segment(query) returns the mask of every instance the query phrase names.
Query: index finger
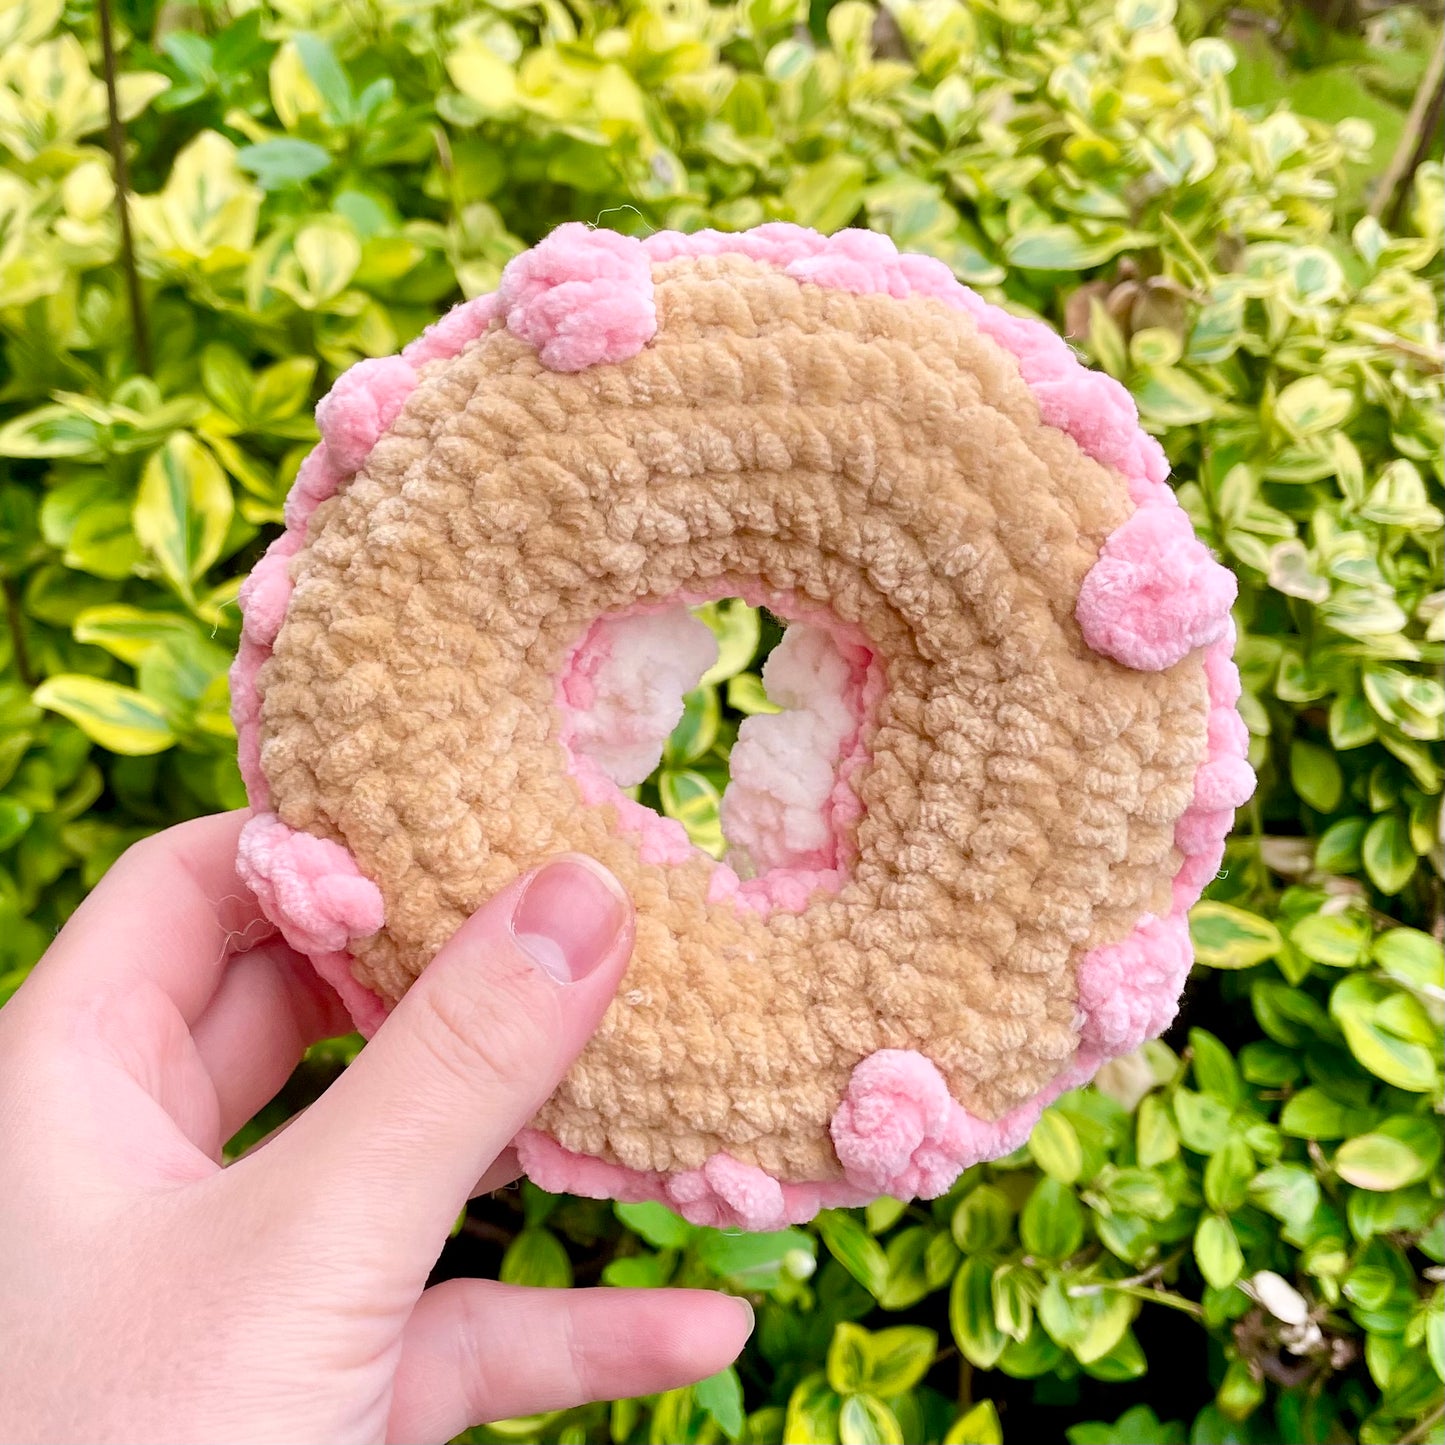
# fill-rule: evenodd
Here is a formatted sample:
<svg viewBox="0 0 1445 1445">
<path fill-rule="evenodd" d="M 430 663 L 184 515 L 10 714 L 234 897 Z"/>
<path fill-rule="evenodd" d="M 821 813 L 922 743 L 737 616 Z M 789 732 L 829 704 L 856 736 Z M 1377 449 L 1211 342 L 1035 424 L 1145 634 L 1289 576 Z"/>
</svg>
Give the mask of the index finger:
<svg viewBox="0 0 1445 1445">
<path fill-rule="evenodd" d="M 191 820 L 140 841 L 119 858 L 66 924 L 25 987 L 31 994 L 93 998 L 98 988 L 151 985 L 164 992 L 187 1023 L 195 1022 L 217 989 L 228 959 L 269 937 L 275 931 L 236 871 L 237 843 L 248 809 Z"/>
</svg>

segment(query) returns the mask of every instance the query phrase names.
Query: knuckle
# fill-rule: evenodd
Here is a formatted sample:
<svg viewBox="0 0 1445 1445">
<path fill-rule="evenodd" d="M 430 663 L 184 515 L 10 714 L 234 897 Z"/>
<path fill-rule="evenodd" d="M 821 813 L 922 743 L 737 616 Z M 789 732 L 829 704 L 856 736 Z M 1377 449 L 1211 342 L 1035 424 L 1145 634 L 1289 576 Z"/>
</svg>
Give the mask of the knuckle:
<svg viewBox="0 0 1445 1445">
<path fill-rule="evenodd" d="M 555 1000 L 518 970 L 500 968 L 483 977 L 461 980 L 454 973 L 425 990 L 420 1035 L 436 1066 L 474 1087 L 491 1083 L 511 1085 L 536 1079 L 554 1069 L 557 1057 L 558 1011 Z"/>
</svg>

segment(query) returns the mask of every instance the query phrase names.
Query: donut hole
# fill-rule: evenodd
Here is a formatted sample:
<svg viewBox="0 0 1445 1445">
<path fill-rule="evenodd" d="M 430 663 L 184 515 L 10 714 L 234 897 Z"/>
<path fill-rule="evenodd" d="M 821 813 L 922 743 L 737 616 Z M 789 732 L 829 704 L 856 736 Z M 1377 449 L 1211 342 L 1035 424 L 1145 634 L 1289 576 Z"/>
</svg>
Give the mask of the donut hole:
<svg viewBox="0 0 1445 1445">
<path fill-rule="evenodd" d="M 557 693 L 570 769 L 588 803 L 613 805 L 623 828 L 640 834 L 644 862 L 678 863 L 702 851 L 716 862 L 710 897 L 730 896 L 751 909 L 800 911 L 815 891 L 836 891 L 846 879 L 856 853 L 856 828 L 863 811 L 853 780 L 866 758 L 866 731 L 881 691 L 881 669 L 873 649 L 858 631 L 818 611 L 789 620 L 781 608 L 758 606 L 756 597 L 680 599 L 609 614 L 595 620 L 568 657 Z"/>
</svg>

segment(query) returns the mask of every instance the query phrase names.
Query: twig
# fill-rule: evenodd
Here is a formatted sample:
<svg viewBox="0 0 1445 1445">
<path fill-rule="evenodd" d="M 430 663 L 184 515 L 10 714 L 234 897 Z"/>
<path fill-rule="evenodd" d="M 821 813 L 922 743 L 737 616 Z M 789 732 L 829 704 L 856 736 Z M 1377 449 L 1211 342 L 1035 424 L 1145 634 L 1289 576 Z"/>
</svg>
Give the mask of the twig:
<svg viewBox="0 0 1445 1445">
<path fill-rule="evenodd" d="M 1111 1279 L 1101 1280 L 1093 1283 L 1070 1286 L 1067 1291 L 1069 1297 L 1082 1297 L 1100 1294 L 1106 1289 L 1120 1289 L 1151 1284 L 1183 1259 L 1184 1250 L 1178 1250 L 1141 1273 L 1118 1280 Z"/>
<path fill-rule="evenodd" d="M 1138 1286 L 1116 1286 L 1118 1291 L 1144 1301 L 1157 1303 L 1181 1311 L 1195 1318 L 1203 1318 L 1203 1309 L 1200 1304 L 1181 1295 L 1175 1294 L 1163 1289 Z"/>
<path fill-rule="evenodd" d="M 1359 335 L 1386 349 L 1395 351 L 1420 363 L 1422 369 L 1432 373 L 1445 372 L 1445 348 L 1429 346 L 1394 334 L 1383 328 L 1361 322 L 1354 325 L 1353 330 Z"/>
<path fill-rule="evenodd" d="M 505 1249 L 512 1243 L 515 1237 L 515 1233 L 489 1221 L 474 1218 L 469 1215 L 462 1225 L 462 1232 L 468 1235 L 497 1245 Z"/>
<path fill-rule="evenodd" d="M 39 679 L 34 672 L 24 634 L 23 613 L 20 596 L 12 578 L 4 577 L 0 582 L 4 594 L 6 611 L 16 669 L 21 681 L 28 690 L 38 686 Z"/>
<path fill-rule="evenodd" d="M 1417 1422 L 1407 1434 L 1400 1436 L 1399 1445 L 1415 1445 L 1427 1439 L 1433 1427 L 1445 1417 L 1445 1403 L 1441 1403 L 1429 1414 Z"/>
<path fill-rule="evenodd" d="M 1369 211 L 1372 216 L 1393 223 L 1403 205 L 1410 179 L 1431 144 L 1445 90 L 1445 29 L 1442 30 L 1434 51 L 1418 86 L 1402 132 L 1385 174 L 1371 200 Z"/>
<path fill-rule="evenodd" d="M 113 35 L 111 0 L 98 0 L 98 15 L 109 121 L 108 144 L 113 163 L 116 200 L 119 221 L 122 259 L 129 297 L 136 360 L 142 374 L 152 370 L 150 342 L 130 220 L 128 171 L 125 152 L 125 135 L 118 102 L 116 58 Z"/>
</svg>

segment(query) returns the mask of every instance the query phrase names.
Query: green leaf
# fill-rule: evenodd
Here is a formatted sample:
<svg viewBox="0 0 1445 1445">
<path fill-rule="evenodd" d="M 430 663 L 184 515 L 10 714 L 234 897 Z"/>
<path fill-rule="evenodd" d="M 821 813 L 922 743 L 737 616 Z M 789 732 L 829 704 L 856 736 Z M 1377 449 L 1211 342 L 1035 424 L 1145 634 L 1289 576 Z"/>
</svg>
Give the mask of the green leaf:
<svg viewBox="0 0 1445 1445">
<path fill-rule="evenodd" d="M 1001 1248 L 1011 1237 L 1014 1211 L 1007 1196 L 994 1185 L 985 1183 L 978 1186 L 963 1198 L 954 1210 L 951 1223 L 952 1235 L 959 1248 L 966 1256 L 980 1254 Z"/>
<path fill-rule="evenodd" d="M 752 662 L 760 641 L 761 623 L 759 612 L 741 599 L 733 598 L 697 607 L 694 614 L 713 631 L 718 647 L 718 655 L 714 664 L 703 675 L 698 684 L 699 688 L 712 688 L 735 677 Z M 777 711 L 770 705 L 766 710 Z"/>
<path fill-rule="evenodd" d="M 95 420 L 66 405 L 55 404 L 44 406 L 9 420 L 0 429 L 0 456 L 18 458 L 47 459 L 93 455 L 99 450 L 100 428 Z"/>
<path fill-rule="evenodd" d="M 297 52 L 308 76 L 329 112 L 327 119 L 333 124 L 348 124 L 354 117 L 354 101 L 352 88 L 345 71 L 329 43 L 318 35 L 302 31 L 292 37 Z"/>
<path fill-rule="evenodd" d="M 717 789 L 709 779 L 697 771 L 664 769 L 657 777 L 663 814 L 680 822 L 694 845 L 715 858 L 721 858 L 725 849 L 719 813 L 721 797 Z"/>
<path fill-rule="evenodd" d="M 1295 789 L 1309 806 L 1322 813 L 1332 813 L 1340 802 L 1343 790 L 1343 778 L 1338 764 L 1332 752 L 1315 744 L 1296 738 L 1291 744 L 1290 757 L 1290 776 Z"/>
<path fill-rule="evenodd" d="M 1421 931 L 1410 928 L 1393 928 L 1383 933 L 1375 940 L 1372 951 L 1374 959 L 1387 974 L 1417 988 L 1445 989 L 1445 950 L 1440 941 Z"/>
<path fill-rule="evenodd" d="M 235 349 L 222 343 L 211 342 L 204 348 L 200 360 L 200 376 L 207 394 L 227 417 L 240 424 L 245 424 L 251 410 L 251 397 L 254 386 L 254 372 Z"/>
<path fill-rule="evenodd" d="M 99 501 L 86 509 L 71 529 L 65 545 L 63 560 L 67 567 L 104 578 L 116 580 L 129 577 L 144 557 L 133 529 L 132 506 L 122 501 Z"/>
<path fill-rule="evenodd" d="M 1237 1067 L 1228 1049 L 1213 1035 L 1202 1029 L 1194 1028 L 1189 1031 L 1189 1045 L 1193 1056 L 1192 1064 L 1195 1081 L 1202 1091 L 1231 1106 L 1235 1106 L 1243 1101 L 1244 1093 Z"/>
<path fill-rule="evenodd" d="M 1132 387 L 1141 416 L 1148 424 L 1157 429 L 1184 427 L 1211 421 L 1221 408 L 1222 402 L 1188 372 L 1178 367 L 1152 367 Z"/>
<path fill-rule="evenodd" d="M 761 677 L 752 672 L 742 672 L 730 678 L 727 683 L 726 694 L 728 707 L 745 715 L 764 714 L 776 714 L 782 710 L 767 697 Z"/>
<path fill-rule="evenodd" d="M 1281 391 L 1275 401 L 1275 418 L 1295 437 L 1305 437 L 1328 431 L 1340 426 L 1350 413 L 1354 400 L 1351 391 L 1330 386 L 1323 377 L 1311 376 L 1293 381 Z"/>
<path fill-rule="evenodd" d="M 1195 906 L 1190 912 L 1190 929 L 1197 961 L 1207 966 L 1222 969 L 1238 969 L 1250 967 L 1275 956 L 1283 946 L 1281 935 L 1273 923 L 1235 906 L 1206 899 Z"/>
<path fill-rule="evenodd" d="M 1148 1168 L 1176 1157 L 1179 1151 L 1179 1137 L 1166 1105 L 1159 1095 L 1150 1093 L 1141 1100 L 1137 1111 L 1136 1142 L 1137 1157 L 1141 1166 Z"/>
<path fill-rule="evenodd" d="M 790 1229 L 768 1233 L 736 1234 L 712 1230 L 697 1230 L 692 1241 L 698 1262 L 716 1275 L 731 1280 L 738 1289 L 764 1289 L 774 1287 L 785 1272 L 795 1278 L 805 1278 L 813 1273 L 816 1260 L 816 1244 L 812 1236 L 799 1230 Z"/>
<path fill-rule="evenodd" d="M 604 1267 L 602 1273 L 603 1284 L 619 1288 L 657 1288 L 666 1286 L 671 1279 L 675 1264 L 675 1257 L 669 1253 L 644 1253 L 610 1260 Z"/>
<path fill-rule="evenodd" d="M 909 1308 L 927 1295 L 932 1287 L 925 1271 L 925 1259 L 933 1232 L 924 1226 L 913 1226 L 899 1232 L 888 1241 L 885 1250 L 889 1273 L 888 1286 L 878 1300 L 883 1309 L 894 1310 Z M 947 1242 L 952 1255 L 956 1258 L 951 1239 L 946 1235 L 939 1235 Z"/>
<path fill-rule="evenodd" d="M 1328 828 L 1320 838 L 1315 850 L 1315 866 L 1322 871 L 1344 876 L 1357 872 L 1361 865 L 1361 848 L 1369 820 L 1357 817 L 1344 819 Z"/>
<path fill-rule="evenodd" d="M 1209 1159 L 1204 1173 L 1204 1191 L 1206 1201 L 1210 1208 L 1224 1214 L 1234 1213 L 1244 1204 L 1249 1184 L 1255 1172 L 1255 1160 L 1252 1152 L 1243 1138 L 1233 1134 Z"/>
<path fill-rule="evenodd" d="M 883 1401 L 870 1394 L 856 1394 L 845 1398 L 840 1412 L 838 1438 L 841 1445 L 904 1445 L 904 1436 L 896 1416 Z"/>
<path fill-rule="evenodd" d="M 1104 1196 L 1113 1210 L 1158 1220 L 1165 1219 L 1173 1212 L 1175 1205 L 1159 1174 L 1143 1168 L 1116 1168 L 1110 1164 L 1099 1177 Z M 1096 1216 L 1096 1224 L 1100 1222 L 1100 1216 Z"/>
<path fill-rule="evenodd" d="M 744 1426 L 744 1398 L 741 1383 L 735 1368 L 729 1366 L 692 1386 L 693 1398 L 698 1407 L 713 1419 L 729 1440 L 737 1441 L 741 1438 Z"/>
<path fill-rule="evenodd" d="M 1340 1177 L 1359 1188 L 1380 1192 L 1398 1189 L 1425 1177 L 1432 1167 L 1432 1161 L 1418 1154 L 1409 1143 L 1380 1132 L 1358 1135 L 1339 1146 L 1333 1161 L 1333 1167 Z"/>
<path fill-rule="evenodd" d="M 1206 1214 L 1200 1222 L 1194 1238 L 1194 1252 L 1200 1271 L 1207 1283 L 1217 1289 L 1223 1289 L 1235 1282 L 1244 1267 L 1243 1255 L 1233 1228 L 1229 1220 L 1217 1214 Z"/>
<path fill-rule="evenodd" d="M 240 168 L 255 176 L 264 190 L 273 191 L 297 185 L 319 174 L 331 166 L 331 156 L 321 147 L 303 140 L 288 137 L 273 139 L 241 148 L 236 155 L 236 161 Z"/>
<path fill-rule="evenodd" d="M 210 452 L 189 432 L 177 432 L 146 462 L 133 512 L 135 534 L 184 598 L 193 598 L 192 584 L 220 557 L 232 518 L 233 498 L 224 473 Z"/>
<path fill-rule="evenodd" d="M 87 608 L 76 617 L 72 630 L 77 641 L 100 646 L 122 661 L 135 667 L 153 646 L 199 641 L 196 624 L 192 620 L 177 613 L 148 610 L 117 603 Z"/>
<path fill-rule="evenodd" d="M 986 1399 L 976 1403 L 955 1421 L 943 1438 L 943 1445 L 1005 1445 L 1001 1424 L 994 1402 Z"/>
<path fill-rule="evenodd" d="M 712 748 L 717 738 L 720 719 L 720 712 L 717 691 L 712 687 L 700 687 L 684 695 L 684 714 L 666 742 L 663 755 L 666 765 L 672 768 L 686 767 L 704 757 Z"/>
<path fill-rule="evenodd" d="M 830 1387 L 843 1396 L 866 1388 L 870 1370 L 870 1332 L 857 1325 L 844 1320 L 835 1325 L 827 1356 L 826 1373 Z"/>
<path fill-rule="evenodd" d="M 44 681 L 32 694 L 36 704 L 60 713 L 76 724 L 93 741 L 115 753 L 137 756 L 163 752 L 178 741 L 162 708 L 138 690 L 100 679 L 78 674 L 58 674 Z"/>
<path fill-rule="evenodd" d="M 1331 993 L 1330 1013 L 1339 1023 L 1352 1054 L 1376 1077 L 1410 1092 L 1427 1092 L 1436 1086 L 1439 1076 L 1438 1049 L 1421 1044 L 1389 1026 L 1389 1016 L 1381 1017 L 1383 1007 L 1401 994 L 1358 971 L 1342 980 Z"/>
<path fill-rule="evenodd" d="M 1363 865 L 1371 880 L 1384 893 L 1390 895 L 1400 892 L 1415 872 L 1418 862 L 1411 840 L 1407 820 L 1393 811 L 1376 818 L 1367 829 L 1362 846 Z"/>
<path fill-rule="evenodd" d="M 1112 1423 L 1088 1422 L 1071 1426 L 1065 1432 L 1069 1445 L 1185 1445 L 1186 1437 L 1185 1427 L 1177 1421 L 1162 1422 L 1148 1405 L 1138 1405 L 1127 1411 Z"/>
<path fill-rule="evenodd" d="M 837 1445 L 841 1398 L 828 1386 L 824 1373 L 819 1371 L 805 1377 L 793 1391 L 788 1401 L 782 1439 L 783 1445 Z"/>
<path fill-rule="evenodd" d="M 1298 1234 L 1312 1218 L 1320 1199 L 1319 1184 L 1311 1171 L 1299 1165 L 1278 1164 L 1262 1171 L 1248 1185 L 1250 1197 L 1258 1206 L 1283 1222 Z"/>
<path fill-rule="evenodd" d="M 1361 1128 L 1368 1128 L 1373 1121 L 1372 1111 L 1353 1108 L 1335 1099 L 1318 1087 L 1312 1086 L 1292 1096 L 1286 1103 L 1280 1118 L 1280 1127 L 1284 1133 L 1305 1139 L 1326 1140 L 1345 1137 Z"/>
<path fill-rule="evenodd" d="M 906 1325 L 877 1331 L 868 1339 L 865 1389 L 875 1395 L 889 1397 L 905 1393 L 921 1381 L 931 1367 L 937 1348 L 937 1334 L 932 1330 L 918 1326 Z"/>
<path fill-rule="evenodd" d="M 1175 1091 L 1173 1098 L 1174 1112 L 1181 1140 L 1190 1149 L 1198 1153 L 1211 1154 L 1222 1147 L 1231 1136 L 1233 1111 L 1230 1105 L 1206 1094 L 1201 1094 L 1181 1087 Z"/>
<path fill-rule="evenodd" d="M 680 1218 L 662 1205 L 654 1202 L 643 1202 L 631 1204 L 614 1204 L 614 1213 L 623 1224 L 655 1248 L 683 1248 L 697 1232 L 696 1228 Z"/>
<path fill-rule="evenodd" d="M 1040 1292 L 1038 1275 L 1021 1264 L 1004 1264 L 995 1270 L 992 1282 L 995 1321 L 999 1330 L 1011 1339 L 1021 1342 L 1027 1339 L 1031 1331 L 1035 1304 Z"/>
<path fill-rule="evenodd" d="M 313 309 L 339 295 L 347 286 L 359 267 L 362 257 L 361 245 L 354 232 L 345 223 L 327 222 L 304 226 L 294 240 L 294 254 L 305 283 L 293 290 L 297 301 L 308 309 Z"/>
<path fill-rule="evenodd" d="M 994 1266 L 989 1258 L 974 1256 L 965 1259 L 954 1278 L 949 1297 L 949 1315 L 952 1334 L 960 1350 L 971 1363 L 982 1369 L 993 1368 L 1009 1341 L 996 1324 L 992 1285 Z"/>
<path fill-rule="evenodd" d="M 503 1255 L 498 1276 L 502 1283 L 536 1287 L 569 1288 L 573 1281 L 572 1265 L 564 1247 L 555 1234 L 544 1228 L 526 1228 L 516 1236 Z"/>
<path fill-rule="evenodd" d="M 1020 1237 L 1028 1252 L 1045 1259 L 1063 1260 L 1077 1251 L 1083 1242 L 1085 1230 L 1085 1212 L 1073 1189 L 1051 1177 L 1043 1177 L 1035 1186 L 1020 1216 Z"/>
<path fill-rule="evenodd" d="M 888 1264 L 883 1248 L 852 1215 L 836 1210 L 822 1212 L 817 1218 L 816 1227 L 828 1250 L 848 1272 L 876 1298 L 882 1296 L 888 1285 Z"/>
<path fill-rule="evenodd" d="M 1029 1150 L 1036 1163 L 1052 1178 L 1067 1185 L 1078 1181 L 1083 1168 L 1083 1151 L 1074 1127 L 1064 1115 L 1054 1108 L 1043 1113 L 1031 1133 L 1028 1143 Z"/>
<path fill-rule="evenodd" d="M 28 830 L 34 816 L 32 810 L 21 801 L 11 797 L 0 795 L 0 851 L 8 849 L 16 844 Z"/>
<path fill-rule="evenodd" d="M 1116 20 L 1125 31 L 1132 32 L 1166 26 L 1172 21 L 1176 12 L 1176 0 L 1116 0 L 1114 11 Z"/>
<path fill-rule="evenodd" d="M 862 159 L 839 151 L 822 160 L 794 169 L 782 193 L 782 201 L 792 220 L 799 224 L 827 233 L 840 229 L 852 221 L 862 207 L 867 166 Z"/>
<path fill-rule="evenodd" d="M 1148 239 L 1119 227 L 1103 227 L 1098 236 L 1088 237 L 1068 225 L 1057 224 L 1019 231 L 1010 235 L 1004 246 L 1004 259 L 1011 266 L 1023 269 L 1051 271 L 1079 271 L 1103 264 L 1119 252 Z"/>
<path fill-rule="evenodd" d="M 1369 919 L 1359 912 L 1307 915 L 1290 929 L 1290 942 L 1310 959 L 1329 967 L 1350 968 L 1363 961 L 1368 953 L 1371 931 Z"/>
</svg>

